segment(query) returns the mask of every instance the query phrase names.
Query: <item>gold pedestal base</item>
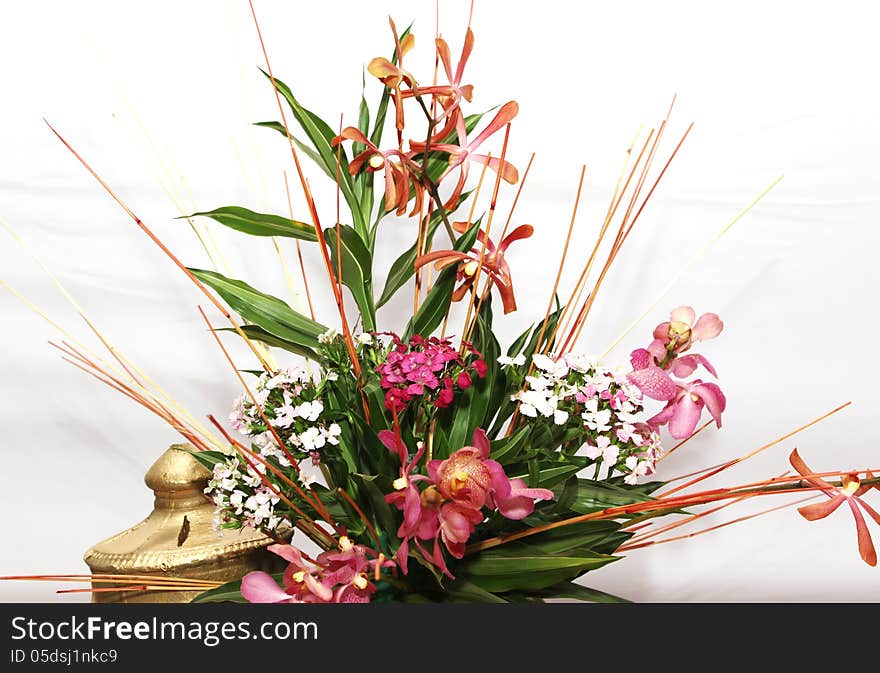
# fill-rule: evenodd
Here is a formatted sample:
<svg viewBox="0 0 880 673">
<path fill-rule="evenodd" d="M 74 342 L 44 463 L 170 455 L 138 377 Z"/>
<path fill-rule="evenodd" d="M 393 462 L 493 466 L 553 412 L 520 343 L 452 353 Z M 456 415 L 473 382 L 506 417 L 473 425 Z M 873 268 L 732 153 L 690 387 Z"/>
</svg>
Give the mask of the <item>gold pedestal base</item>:
<svg viewBox="0 0 880 673">
<path fill-rule="evenodd" d="M 145 475 L 145 482 L 156 494 L 154 509 L 142 522 L 95 545 L 86 552 L 84 559 L 93 574 L 115 574 L 186 577 L 225 582 L 234 580 L 253 570 L 277 570 L 279 558 L 265 551 L 271 539 L 252 529 L 217 531 L 213 529 L 214 507 L 203 493 L 211 474 L 187 452 L 193 449 L 188 445 L 174 445 L 161 456 Z M 134 603 L 173 603 L 190 602 L 200 591 L 103 591 L 93 593 L 93 602 Z M 115 586 L 94 581 L 93 588 Z"/>
</svg>

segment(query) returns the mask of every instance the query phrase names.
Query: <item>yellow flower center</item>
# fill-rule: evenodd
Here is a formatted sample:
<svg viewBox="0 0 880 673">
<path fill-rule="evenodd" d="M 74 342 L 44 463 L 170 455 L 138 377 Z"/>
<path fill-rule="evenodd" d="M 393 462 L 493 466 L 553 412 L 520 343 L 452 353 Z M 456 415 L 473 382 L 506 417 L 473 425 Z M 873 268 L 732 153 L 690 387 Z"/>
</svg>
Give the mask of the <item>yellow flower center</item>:
<svg viewBox="0 0 880 673">
<path fill-rule="evenodd" d="M 465 264 L 463 268 L 464 275 L 471 276 L 475 275 L 476 271 L 478 267 L 478 262 L 472 260 Z"/>
<path fill-rule="evenodd" d="M 365 575 L 362 573 L 356 576 L 352 581 L 352 585 L 361 590 L 365 589 L 368 585 L 368 581 Z"/>
<path fill-rule="evenodd" d="M 385 162 L 384 156 L 380 154 L 373 154 L 368 161 L 369 165 L 374 169 L 378 169 L 384 166 Z"/>
<path fill-rule="evenodd" d="M 353 548 L 353 544 L 349 537 L 343 535 L 339 539 L 338 543 L 339 547 L 342 551 L 347 551 Z"/>
<path fill-rule="evenodd" d="M 458 469 L 451 477 L 450 489 L 454 495 L 456 494 L 461 490 L 466 487 L 469 477 L 469 473 L 462 469 Z"/>
<path fill-rule="evenodd" d="M 407 487 L 408 481 L 406 477 L 400 477 L 392 482 L 392 485 L 395 490 L 402 490 Z"/>
<path fill-rule="evenodd" d="M 860 486 L 860 479 L 848 476 L 844 476 L 842 479 L 843 492 L 848 496 L 852 496 L 856 492 Z"/>
<path fill-rule="evenodd" d="M 305 573 L 304 571 L 298 571 L 292 575 L 292 578 L 295 583 L 301 583 L 304 581 Z"/>
</svg>

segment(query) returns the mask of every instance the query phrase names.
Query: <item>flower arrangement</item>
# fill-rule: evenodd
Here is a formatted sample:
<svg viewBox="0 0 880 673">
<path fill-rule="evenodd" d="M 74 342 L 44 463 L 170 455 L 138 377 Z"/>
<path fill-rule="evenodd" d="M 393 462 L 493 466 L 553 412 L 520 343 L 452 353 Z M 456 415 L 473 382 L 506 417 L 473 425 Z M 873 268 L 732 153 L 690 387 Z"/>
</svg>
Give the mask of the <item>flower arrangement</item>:
<svg viewBox="0 0 880 673">
<path fill-rule="evenodd" d="M 432 81 L 405 68 L 415 37 L 391 22 L 390 56 L 372 58 L 366 71 L 383 85 L 375 108 L 362 98 L 357 125 L 333 129 L 274 75 L 267 55 L 264 74 L 278 103 L 279 120 L 259 124 L 281 134 L 291 153 L 309 210 L 309 222 L 229 205 L 192 214 L 252 236 L 294 238 L 300 251 L 320 255 L 338 313 L 338 325 L 328 326 L 240 279 L 183 265 L 59 133 L 60 139 L 230 324 L 220 329 L 199 309 L 242 389 L 225 424 L 210 416 L 212 431 L 175 403 L 106 344 L 113 360 L 95 357 L 66 342 L 59 347 L 73 363 L 153 411 L 192 444 L 192 455 L 213 472 L 206 493 L 216 506 L 218 531 L 254 527 L 276 540 L 270 549 L 289 565 L 279 576 L 256 571 L 227 586 L 205 581 L 199 601 L 306 602 L 433 601 L 519 602 L 561 598 L 601 601 L 623 600 L 574 581 L 622 557 L 621 553 L 675 539 L 669 531 L 745 499 L 791 494 L 828 499 L 798 508 L 808 520 L 824 518 L 846 501 L 855 517 L 859 554 L 871 566 L 878 560 L 863 512 L 880 525 L 880 515 L 862 498 L 880 482 L 870 470 L 811 471 L 795 450 L 789 460 L 796 473 L 721 489 L 699 490 L 700 483 L 791 435 L 731 461 L 685 476 L 678 485 L 652 480 L 657 463 L 713 422 L 720 429 L 726 404 L 713 364 L 692 348 L 723 333 L 720 316 L 677 306 L 630 357 L 629 366 L 614 367 L 578 349 L 579 338 L 608 272 L 687 134 L 682 137 L 651 184 L 648 179 L 669 118 L 647 136 L 618 185 L 597 239 L 570 294 L 560 295 L 561 272 L 568 262 L 573 217 L 547 306 L 518 307 L 515 295 L 517 267 L 506 257 L 513 243 L 525 247 L 534 230 L 528 223 L 511 227 L 525 177 L 507 158 L 508 137 L 520 107 L 512 100 L 487 113 L 470 113 L 474 90 L 465 73 L 476 39 L 468 26 L 457 60 L 443 37 L 434 40 L 438 69 Z M 349 211 L 324 227 L 300 158 L 305 154 L 332 180 Z M 392 234 L 414 243 L 390 266 L 382 293 L 375 293 L 374 258 L 389 214 L 409 220 Z M 404 325 L 380 326 L 376 310 L 406 288 L 413 290 L 413 311 Z M 526 311 L 533 324 L 510 344 L 500 345 L 492 323 L 515 311 Z M 234 362 L 222 340 L 227 333 L 248 344 L 257 370 Z M 518 187 L 503 226 L 495 221 L 504 183 Z M 303 360 L 286 368 L 275 363 L 280 350 Z M 456 304 L 466 316 L 460 326 L 451 319 Z M 480 198 L 491 194 L 487 211 L 477 216 Z"/>
</svg>

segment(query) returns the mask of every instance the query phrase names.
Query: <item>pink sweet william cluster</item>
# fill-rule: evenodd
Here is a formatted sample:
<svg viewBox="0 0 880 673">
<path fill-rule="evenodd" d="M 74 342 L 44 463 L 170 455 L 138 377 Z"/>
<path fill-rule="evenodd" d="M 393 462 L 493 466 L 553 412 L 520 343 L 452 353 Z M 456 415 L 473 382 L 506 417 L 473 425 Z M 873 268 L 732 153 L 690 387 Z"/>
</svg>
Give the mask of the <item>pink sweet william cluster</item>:
<svg viewBox="0 0 880 673">
<path fill-rule="evenodd" d="M 472 383 L 472 373 L 481 378 L 485 376 L 487 369 L 486 363 L 470 344 L 465 343 L 465 347 L 473 357 L 465 360 L 451 344 L 451 340 L 432 337 L 426 339 L 418 335 L 411 337 L 408 343 L 403 342 L 397 334 L 383 333 L 391 337 L 394 345 L 383 363 L 376 368 L 381 377 L 381 386 L 385 391 L 385 407 L 394 412 L 399 412 L 415 397 L 430 396 L 434 406 L 441 408 L 449 406 L 453 399 L 455 389 L 466 390 Z"/>
<path fill-rule="evenodd" d="M 698 354 L 684 354 L 695 343 L 715 338 L 721 333 L 724 325 L 716 313 L 705 313 L 697 319 L 693 307 L 683 306 L 672 310 L 669 320 L 658 325 L 653 332 L 654 339 L 647 348 L 637 349 L 631 353 L 632 372 L 626 378 L 649 398 L 667 402 L 666 406 L 647 422 L 653 427 L 657 428 L 668 423 L 670 435 L 679 440 L 692 435 L 705 407 L 720 428 L 722 415 L 726 405 L 726 399 L 717 384 L 696 379 L 688 382 L 671 378 L 685 379 L 701 365 L 717 378 L 716 370 L 706 358 Z"/>
<path fill-rule="evenodd" d="M 497 510 L 508 519 L 519 520 L 533 513 L 535 500 L 552 500 L 553 492 L 542 488 L 528 488 L 522 479 L 508 479 L 500 463 L 489 459 L 490 445 L 488 437 L 482 429 L 476 429 L 472 446 L 463 447 L 444 460 L 432 460 L 427 463 L 428 476 L 412 473 L 424 453 L 424 445 L 420 442 L 412 459 L 399 433 L 383 430 L 379 436 L 383 443 L 401 459 L 400 477 L 393 483 L 395 490 L 384 498 L 403 512 L 404 519 L 397 533 L 401 540 L 396 556 L 401 569 L 406 575 L 409 544 L 412 540 L 424 557 L 452 578 L 446 565 L 440 541 L 454 558 L 463 558 L 466 543 L 475 529 L 485 518 L 484 509 Z M 433 549 L 429 553 L 420 542 L 433 540 Z"/>
<path fill-rule="evenodd" d="M 243 597 L 251 603 L 368 603 L 376 587 L 369 577 L 377 572 L 377 568 L 394 566 L 392 562 L 376 556 L 376 552 L 361 545 L 354 544 L 344 535 L 339 541 L 339 549 L 323 552 L 312 563 L 308 563 L 299 550 L 291 545 L 269 545 L 268 550 L 289 562 L 283 576 L 283 587 L 279 586 L 271 575 L 262 571 L 249 572 L 242 580 L 241 589 Z"/>
</svg>

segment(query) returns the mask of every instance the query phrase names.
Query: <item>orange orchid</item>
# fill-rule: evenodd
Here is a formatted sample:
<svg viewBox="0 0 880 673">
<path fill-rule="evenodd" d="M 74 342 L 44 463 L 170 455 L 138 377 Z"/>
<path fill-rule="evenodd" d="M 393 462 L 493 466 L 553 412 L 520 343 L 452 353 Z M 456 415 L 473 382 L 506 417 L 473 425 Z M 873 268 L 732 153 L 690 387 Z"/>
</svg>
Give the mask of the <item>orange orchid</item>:
<svg viewBox="0 0 880 673">
<path fill-rule="evenodd" d="M 456 128 L 459 144 L 444 143 L 430 144 L 430 150 L 449 153 L 449 165 L 439 178 L 438 183 L 451 173 L 455 168 L 460 167 L 459 179 L 453 192 L 444 207 L 451 209 L 461 194 L 467 178 L 471 161 L 487 165 L 493 170 L 500 173 L 502 178 L 510 184 L 515 184 L 519 178 L 516 168 L 505 160 L 476 152 L 482 143 L 510 122 L 518 114 L 518 104 L 514 101 L 510 101 L 499 109 L 492 121 L 472 140 L 468 140 L 463 115 L 456 115 Z M 427 143 L 410 140 L 410 147 L 415 153 L 424 152 Z"/>
<path fill-rule="evenodd" d="M 411 170 L 411 159 L 405 154 L 396 149 L 382 151 L 358 129 L 354 127 L 346 127 L 330 143 L 334 147 L 347 139 L 364 145 L 365 149 L 353 158 L 349 165 L 349 173 L 356 176 L 365 166 L 368 172 L 384 171 L 385 185 L 385 194 L 384 198 L 386 211 L 395 210 L 397 215 L 403 215 L 410 198 L 410 184 L 415 191 L 415 203 L 410 216 L 422 210 L 424 189 Z"/>
<path fill-rule="evenodd" d="M 797 510 L 805 519 L 812 521 L 824 518 L 833 512 L 844 502 L 848 503 L 856 522 L 859 552 L 863 560 L 872 567 L 877 565 L 877 556 L 872 540 L 860 507 L 880 526 L 880 514 L 860 497 L 877 486 L 873 484 L 863 485 L 856 472 L 843 475 L 840 487 L 835 486 L 818 477 L 815 477 L 810 469 L 801 458 L 796 449 L 791 454 L 789 460 L 796 471 L 804 477 L 807 482 L 819 489 L 829 497 L 829 501 L 801 507 Z M 869 479 L 873 479 L 873 474 L 869 471 L 867 475 Z"/>
<path fill-rule="evenodd" d="M 404 126 L 403 100 L 404 94 L 400 87 L 405 84 L 411 89 L 416 86 L 415 78 L 402 67 L 403 57 L 414 47 L 414 37 L 410 32 L 401 40 L 398 36 L 397 30 L 393 21 L 389 16 L 389 23 L 394 37 L 396 48 L 396 64 L 383 57 L 378 57 L 371 60 L 367 67 L 368 72 L 377 78 L 388 87 L 391 92 L 394 101 L 396 114 L 395 118 L 399 142 Z"/>
<path fill-rule="evenodd" d="M 418 257 L 415 262 L 416 270 L 433 261 L 437 270 L 441 270 L 453 264 L 459 264 L 458 279 L 461 283 L 452 294 L 452 301 L 460 301 L 473 285 L 477 269 L 480 265 L 482 256 L 482 268 L 487 274 L 491 282 L 498 290 L 502 300 L 505 314 L 515 311 L 516 305 L 509 266 L 505 258 L 506 250 L 514 241 L 530 237 L 535 229 L 530 225 L 520 225 L 508 234 L 500 243 L 497 248 L 482 230 L 478 233 L 478 239 L 484 248 L 481 252 L 475 248 L 468 253 L 452 250 L 443 250 L 431 252 Z M 456 222 L 454 226 L 460 232 L 466 229 L 468 222 Z"/>
<path fill-rule="evenodd" d="M 442 62 L 449 83 L 445 85 L 437 85 L 425 87 L 417 87 L 403 93 L 404 99 L 415 95 L 428 94 L 433 95 L 443 109 L 443 113 L 436 119 L 435 124 L 447 119 L 446 125 L 431 138 L 431 143 L 439 142 L 446 138 L 455 128 L 457 117 L 461 116 L 460 103 L 462 98 L 470 102 L 473 94 L 473 85 L 461 83 L 465 66 L 473 48 L 474 42 L 473 32 L 468 27 L 459 61 L 454 72 L 449 47 L 444 39 L 438 37 L 435 41 L 438 56 Z"/>
</svg>

